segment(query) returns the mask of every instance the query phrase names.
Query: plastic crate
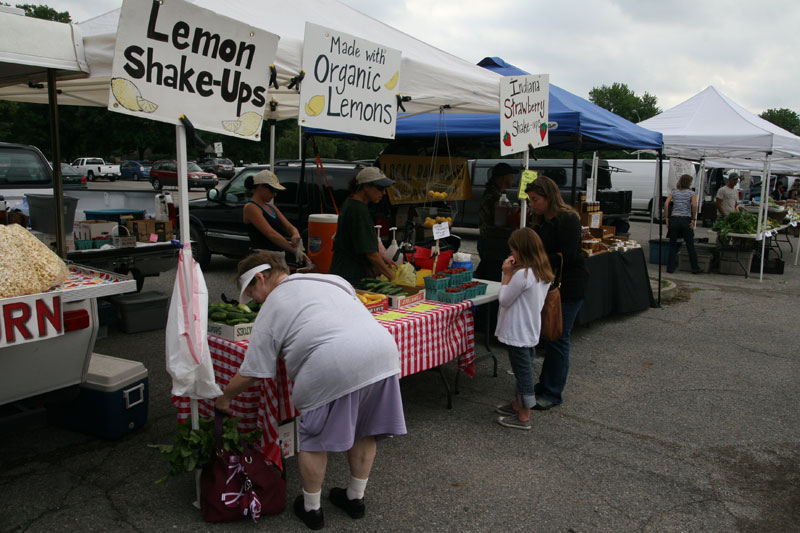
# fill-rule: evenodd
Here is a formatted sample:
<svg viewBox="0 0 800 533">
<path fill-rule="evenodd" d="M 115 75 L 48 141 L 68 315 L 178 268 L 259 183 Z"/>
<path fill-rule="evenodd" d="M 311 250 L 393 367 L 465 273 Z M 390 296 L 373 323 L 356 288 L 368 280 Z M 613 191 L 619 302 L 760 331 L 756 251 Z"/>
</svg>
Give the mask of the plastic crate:
<svg viewBox="0 0 800 533">
<path fill-rule="evenodd" d="M 55 201 L 53 195 L 24 194 L 28 204 L 31 228 L 42 233 L 56 234 Z M 65 195 L 63 197 L 63 227 L 65 234 L 72 234 L 75 214 L 78 198 Z"/>
<path fill-rule="evenodd" d="M 659 264 L 659 239 L 651 239 L 649 242 L 649 260 L 650 264 Z M 661 265 L 668 265 L 669 247 L 669 239 L 660 239 L 661 255 Z"/>
<path fill-rule="evenodd" d="M 711 271 L 711 264 L 713 260 L 713 254 L 697 250 L 698 265 L 701 272 L 708 273 Z M 678 270 L 690 272 L 692 270 L 688 252 L 685 250 L 681 250 L 678 255 L 679 263 Z"/>
<path fill-rule="evenodd" d="M 753 251 L 746 251 L 746 252 L 731 250 L 720 250 L 719 267 L 718 269 L 720 274 L 746 276 L 748 269 L 752 262 L 753 255 Z"/>
<path fill-rule="evenodd" d="M 631 208 L 632 191 L 621 191 L 599 190 L 597 192 L 597 198 L 600 204 L 600 211 L 611 214 L 628 213 L 630 212 Z"/>
</svg>

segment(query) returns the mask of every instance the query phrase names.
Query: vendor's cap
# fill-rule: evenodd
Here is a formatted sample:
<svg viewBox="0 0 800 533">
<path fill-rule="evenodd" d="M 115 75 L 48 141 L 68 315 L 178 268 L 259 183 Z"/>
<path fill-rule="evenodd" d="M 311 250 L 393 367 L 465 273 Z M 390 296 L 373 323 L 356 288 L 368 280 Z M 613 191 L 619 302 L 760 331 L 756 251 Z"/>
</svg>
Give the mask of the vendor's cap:
<svg viewBox="0 0 800 533">
<path fill-rule="evenodd" d="M 244 273 L 239 277 L 239 283 L 241 288 L 239 298 L 239 302 L 242 303 L 245 296 L 245 292 L 249 286 L 256 274 L 263 271 L 271 269 L 271 265 L 267 264 L 260 264 L 250 269 Z"/>
<path fill-rule="evenodd" d="M 385 175 L 378 167 L 368 167 L 363 169 L 357 174 L 356 179 L 357 184 L 362 185 L 367 184 L 386 188 L 394 185 L 395 181 L 385 176 Z"/>
<path fill-rule="evenodd" d="M 492 169 L 491 173 L 491 177 L 493 178 L 510 174 L 514 174 L 518 172 L 518 170 L 505 163 L 497 163 Z"/>
<path fill-rule="evenodd" d="M 266 169 L 259 172 L 254 176 L 253 181 L 254 185 L 264 184 L 274 189 L 279 190 L 285 190 L 285 187 L 280 184 L 276 175 L 271 171 Z"/>
<path fill-rule="evenodd" d="M 728 175 L 728 180 L 735 179 L 735 180 L 739 180 L 740 178 L 739 174 L 735 172 L 733 172 Z"/>
</svg>

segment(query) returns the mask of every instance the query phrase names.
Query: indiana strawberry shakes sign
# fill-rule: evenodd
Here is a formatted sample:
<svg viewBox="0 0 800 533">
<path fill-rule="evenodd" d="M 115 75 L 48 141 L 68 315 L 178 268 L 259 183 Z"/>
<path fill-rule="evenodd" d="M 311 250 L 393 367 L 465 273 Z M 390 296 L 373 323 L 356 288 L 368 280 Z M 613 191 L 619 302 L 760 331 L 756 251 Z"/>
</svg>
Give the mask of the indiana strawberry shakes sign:
<svg viewBox="0 0 800 533">
<path fill-rule="evenodd" d="M 41 294 L 4 299 L 0 309 L 0 348 L 8 346 L 41 340 L 45 338 L 60 336 L 64 333 L 63 315 L 61 295 Z"/>
<path fill-rule="evenodd" d="M 508 155 L 525 151 L 529 146 L 535 148 L 548 145 L 549 74 L 540 75 L 510 76 L 503 77 L 500 84 L 501 117 L 500 121 L 501 149 L 501 155 Z"/>
</svg>

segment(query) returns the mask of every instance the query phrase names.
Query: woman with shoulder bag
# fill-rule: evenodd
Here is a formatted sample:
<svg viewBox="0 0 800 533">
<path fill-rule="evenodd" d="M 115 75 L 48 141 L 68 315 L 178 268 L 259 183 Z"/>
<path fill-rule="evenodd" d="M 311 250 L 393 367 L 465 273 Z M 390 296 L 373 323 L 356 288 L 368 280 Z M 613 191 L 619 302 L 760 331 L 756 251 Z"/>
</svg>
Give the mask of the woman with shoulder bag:
<svg viewBox="0 0 800 533">
<path fill-rule="evenodd" d="M 536 403 L 533 410 L 546 410 L 563 403 L 562 393 L 565 386 L 569 369 L 572 327 L 583 302 L 589 277 L 581 247 L 581 224 L 577 212 L 563 201 L 557 183 L 545 176 L 541 176 L 525 188 L 533 217 L 531 224 L 541 239 L 552 269 L 561 280 L 560 290 L 562 317 L 562 336 L 557 340 L 540 342 L 539 346 L 546 351 L 539 380 L 536 386 Z"/>
</svg>

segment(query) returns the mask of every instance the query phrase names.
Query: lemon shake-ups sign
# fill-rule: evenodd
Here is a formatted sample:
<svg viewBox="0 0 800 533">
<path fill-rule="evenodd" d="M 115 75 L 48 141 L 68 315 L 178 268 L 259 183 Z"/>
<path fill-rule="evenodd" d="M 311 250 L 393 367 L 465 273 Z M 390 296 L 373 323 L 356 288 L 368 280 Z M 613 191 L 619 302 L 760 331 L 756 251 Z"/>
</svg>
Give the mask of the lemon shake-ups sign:
<svg viewBox="0 0 800 533">
<path fill-rule="evenodd" d="M 401 52 L 354 36 L 306 22 L 302 66 L 305 76 L 302 82 L 298 123 L 304 126 L 383 138 L 395 138 L 397 97 L 399 85 Z"/>
<path fill-rule="evenodd" d="M 179 125 L 179 117 L 184 114 L 199 129 L 255 140 L 259 139 L 266 104 L 270 65 L 276 56 L 279 37 L 181 0 L 165 0 L 149 2 L 138 0 L 125 0 L 121 8 L 110 87 L 108 108 L 113 111 Z"/>
<path fill-rule="evenodd" d="M 530 146 L 534 148 L 549 145 L 548 126 L 549 88 L 549 75 L 506 76 L 501 79 L 499 92 L 501 105 L 500 132 L 501 138 L 501 155 L 509 155 L 525 151 Z"/>
</svg>

